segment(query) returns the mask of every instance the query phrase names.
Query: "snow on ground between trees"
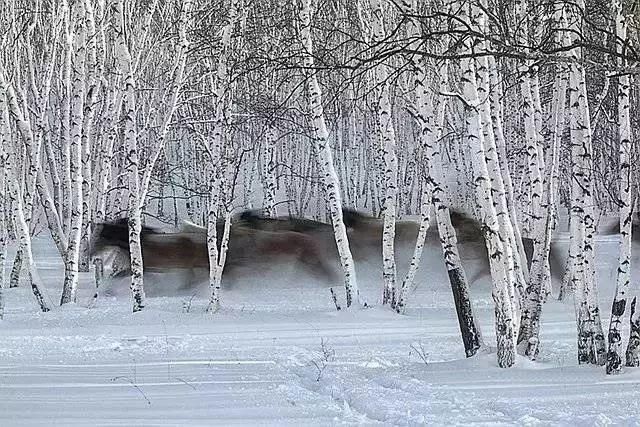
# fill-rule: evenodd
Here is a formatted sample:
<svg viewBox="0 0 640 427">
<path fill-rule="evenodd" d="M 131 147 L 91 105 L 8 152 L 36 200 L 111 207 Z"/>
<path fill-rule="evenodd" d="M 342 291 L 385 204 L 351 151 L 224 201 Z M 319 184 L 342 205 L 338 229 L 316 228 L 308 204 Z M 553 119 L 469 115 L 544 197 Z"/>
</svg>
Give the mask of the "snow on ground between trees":
<svg viewBox="0 0 640 427">
<path fill-rule="evenodd" d="M 485 353 L 465 360 L 454 309 L 439 253 L 428 253 L 405 317 L 381 307 L 336 313 L 327 288 L 265 281 L 260 276 L 226 290 L 223 309 L 215 315 L 205 313 L 206 296 L 192 299 L 185 295 L 150 298 L 147 310 L 132 315 L 129 296 L 101 297 L 96 308 L 84 308 L 92 293 L 90 272 L 82 277 L 78 305 L 66 305 L 44 314 L 38 311 L 29 288 L 8 289 L 6 318 L 0 325 L 0 425 L 233 425 L 237 424 L 306 425 L 356 424 L 437 425 L 464 424 L 575 425 L 640 424 L 640 370 L 628 369 L 621 375 L 607 378 L 603 368 L 577 365 L 574 305 L 551 300 L 543 309 L 540 361 L 533 363 L 521 357 L 514 369 L 498 369 L 494 354 Z M 54 298 L 64 271 L 51 241 L 34 238 L 34 250 L 42 280 L 50 296 Z M 618 242 L 612 237 L 599 241 L 597 262 L 602 307 L 610 307 Z M 493 346 L 493 306 L 488 279 L 472 285 L 473 300 L 487 343 Z M 380 282 L 363 281 L 361 292 L 370 302 L 379 303 Z"/>
</svg>

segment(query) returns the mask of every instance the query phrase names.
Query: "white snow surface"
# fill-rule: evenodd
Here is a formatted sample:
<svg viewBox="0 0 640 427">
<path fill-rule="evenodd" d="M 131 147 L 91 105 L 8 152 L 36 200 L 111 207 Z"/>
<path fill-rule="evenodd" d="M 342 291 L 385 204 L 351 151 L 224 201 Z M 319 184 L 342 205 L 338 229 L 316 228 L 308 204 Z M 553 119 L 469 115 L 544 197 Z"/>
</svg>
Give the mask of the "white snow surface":
<svg viewBox="0 0 640 427">
<path fill-rule="evenodd" d="M 127 293 L 101 297 L 94 308 L 87 307 L 92 291 L 92 273 L 83 274 L 78 304 L 39 314 L 28 287 L 6 290 L 6 319 L 0 322 L 0 426 L 25 425 L 106 425 L 111 426 L 214 425 L 640 425 L 640 369 L 627 369 L 619 376 L 606 376 L 603 368 L 577 365 L 573 302 L 549 301 L 544 307 L 539 361 L 531 362 L 521 357 L 514 369 L 498 369 L 494 354 L 493 305 L 488 278 L 472 285 L 474 305 L 488 348 L 476 357 L 465 360 L 451 295 L 438 250 L 426 252 L 418 289 L 410 296 L 408 313 L 402 317 L 379 305 L 382 283 L 371 266 L 360 266 L 362 296 L 373 308 L 336 311 L 327 288 L 285 279 L 291 272 L 289 267 L 275 267 L 269 275 L 257 274 L 223 291 L 223 310 L 216 314 L 205 314 L 207 285 L 194 297 L 179 294 L 171 276 L 163 278 L 162 289 L 151 278 L 146 283 L 150 296 L 143 312 L 133 314 Z M 597 255 L 603 327 L 607 328 L 614 283 L 617 252 L 617 235 L 600 239 Z M 39 270 L 51 302 L 58 302 L 64 270 L 50 240 L 37 238 L 33 244 Z"/>
</svg>

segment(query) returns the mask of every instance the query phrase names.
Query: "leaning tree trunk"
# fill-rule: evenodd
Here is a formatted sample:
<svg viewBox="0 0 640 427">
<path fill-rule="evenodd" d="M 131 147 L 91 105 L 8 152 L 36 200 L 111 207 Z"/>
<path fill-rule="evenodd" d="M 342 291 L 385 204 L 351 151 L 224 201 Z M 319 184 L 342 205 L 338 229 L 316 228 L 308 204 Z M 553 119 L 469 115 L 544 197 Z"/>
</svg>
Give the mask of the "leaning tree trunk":
<svg viewBox="0 0 640 427">
<path fill-rule="evenodd" d="M 302 63 L 305 76 L 313 127 L 313 138 L 318 158 L 323 181 L 326 191 L 327 204 L 329 205 L 335 238 L 344 274 L 347 307 L 352 307 L 354 299 L 359 302 L 359 292 L 353 258 L 349 246 L 346 229 L 343 221 L 341 196 L 338 177 L 334 166 L 332 153 L 329 143 L 329 135 L 325 120 L 322 99 L 322 93 L 318 81 L 315 69 L 313 51 L 313 44 L 311 32 L 311 22 L 313 11 L 311 0 L 302 0 L 302 6 L 299 12 L 300 26 L 300 34 L 304 48 L 303 59 Z"/>
<path fill-rule="evenodd" d="M 441 192 L 435 190 L 433 199 L 437 225 L 442 247 L 445 265 L 451 287 L 462 339 L 465 350 L 466 357 L 473 357 L 483 345 L 481 331 L 473 313 L 473 309 L 469 285 L 460 257 L 457 246 L 457 236 L 451 221 L 449 208 L 444 205 L 437 194 Z"/>
<path fill-rule="evenodd" d="M 435 211 L 435 216 L 443 252 L 443 256 L 451 287 L 466 357 L 474 356 L 482 345 L 481 333 L 473 314 L 469 286 L 458 252 L 456 232 L 451 223 L 449 210 L 444 200 L 445 191 L 442 185 L 438 168 L 442 161 L 438 147 L 443 128 L 446 101 L 442 96 L 438 101 L 429 87 L 430 73 L 427 67 L 427 58 L 412 54 L 409 58 L 414 83 L 415 99 L 415 112 L 414 116 L 420 127 L 420 143 L 424 152 L 427 185 Z M 415 4 L 411 1 L 404 1 L 404 12 L 410 17 L 408 35 L 419 41 L 421 34 L 421 26 L 416 13 Z M 438 90 L 446 89 L 448 77 L 447 70 L 449 64 L 443 63 L 436 73 L 439 77 Z M 422 210 L 421 233 L 425 218 L 424 205 Z M 416 247 L 421 242 L 419 237 Z M 437 100 L 437 107 L 433 107 Z"/>
<path fill-rule="evenodd" d="M 48 312 L 50 308 L 43 290 L 42 284 L 38 274 L 32 252 L 30 232 L 29 227 L 25 219 L 19 188 L 15 177 L 11 177 L 9 186 L 10 190 L 10 197 L 14 207 L 13 213 L 16 224 L 16 229 L 20 243 L 24 249 L 24 261 L 25 259 L 33 294 L 40 308 L 44 312 Z M 8 173 L 11 169 L 7 166 Z"/>
<path fill-rule="evenodd" d="M 11 142 L 10 120 L 7 95 L 7 86 L 3 75 L 0 74 L 0 159 L 3 159 L 3 167 L 6 178 L 8 182 L 8 190 L 9 201 L 13 207 L 13 216 L 16 228 L 16 232 L 20 245 L 23 249 L 23 254 L 29 274 L 32 291 L 41 310 L 45 312 L 50 310 L 48 302 L 44 294 L 32 253 L 30 232 L 28 224 L 25 219 L 21 190 L 15 168 L 18 158 L 15 152 L 16 147 L 11 148 L 12 140 Z"/>
<path fill-rule="evenodd" d="M 413 286 L 419 268 L 430 222 L 431 190 L 426 184 L 424 190 L 421 196 L 420 217 L 419 229 L 412 257 L 410 261 L 409 268 L 401 285 L 397 298 L 394 298 L 394 303 L 392 307 L 397 313 L 404 313 L 407 301 L 407 293 Z"/>
</svg>

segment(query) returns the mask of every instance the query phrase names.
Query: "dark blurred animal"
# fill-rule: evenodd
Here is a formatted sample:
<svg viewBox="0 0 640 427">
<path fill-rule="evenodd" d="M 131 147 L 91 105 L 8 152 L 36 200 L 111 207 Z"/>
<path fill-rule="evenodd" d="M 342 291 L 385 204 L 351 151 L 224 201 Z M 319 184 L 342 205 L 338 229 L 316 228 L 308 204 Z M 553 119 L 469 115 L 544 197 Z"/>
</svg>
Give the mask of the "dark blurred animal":
<svg viewBox="0 0 640 427">
<path fill-rule="evenodd" d="M 605 235 L 611 235 L 620 234 L 620 224 L 618 219 L 613 223 L 608 224 L 600 230 L 598 234 Z M 633 241 L 640 241 L 640 223 L 637 221 L 640 221 L 640 217 L 634 217 L 632 220 L 632 231 L 631 235 Z"/>
<path fill-rule="evenodd" d="M 164 233 L 153 227 L 143 226 L 141 232 L 141 240 L 144 265 L 145 272 L 159 272 L 174 269 L 208 268 L 208 255 L 206 245 L 206 238 L 203 242 L 201 233 Z M 91 253 L 94 257 L 108 249 L 115 249 L 129 256 L 129 234 L 128 221 L 125 217 L 112 222 L 97 224 Z M 130 273 L 130 267 L 127 266 L 117 273 L 120 277 Z"/>
<path fill-rule="evenodd" d="M 245 211 L 237 217 L 246 225 L 255 229 L 281 232 L 286 231 L 293 231 L 303 233 L 312 238 L 335 263 L 339 260 L 332 225 L 317 221 L 289 216 L 273 218 L 263 216 L 257 211 Z M 343 220 L 346 227 L 350 247 L 354 260 L 361 263 L 368 262 L 378 262 L 382 255 L 382 244 L 383 222 L 379 219 L 348 208 L 343 208 Z M 397 221 L 395 225 L 395 241 L 398 262 L 409 261 L 419 230 L 419 224 L 414 221 Z M 477 222 L 461 215 L 455 225 L 459 230 L 459 240 L 464 243 L 476 241 L 480 228 Z M 440 246 L 437 231 L 432 228 L 429 232 L 427 245 Z"/>
<path fill-rule="evenodd" d="M 291 257 L 313 275 L 320 279 L 333 282 L 337 277 L 332 267 L 326 263 L 318 245 L 307 235 L 292 231 L 268 231 L 249 227 L 246 222 L 241 221 L 231 225 L 225 267 L 225 272 L 232 271 L 255 263 L 276 261 L 280 257 Z M 206 228 L 188 225 L 178 232 L 162 232 L 152 227 L 144 226 L 141 232 L 141 241 L 144 271 L 158 273 L 180 270 L 209 270 L 209 259 L 207 247 Z M 128 220 L 124 218 L 113 222 L 97 224 L 95 234 L 91 253 L 95 257 L 108 250 L 113 250 L 129 255 Z M 217 223 L 218 248 L 219 248 L 224 230 L 224 223 Z M 121 277 L 130 273 L 130 266 L 127 265 L 115 274 Z"/>
<path fill-rule="evenodd" d="M 255 229 L 278 232 L 289 231 L 304 233 L 325 232 L 333 230 L 332 225 L 318 221 L 290 216 L 273 218 L 261 215 L 258 210 L 247 210 L 238 215 L 237 222 L 245 226 Z"/>
<path fill-rule="evenodd" d="M 471 282 L 489 273 L 489 259 L 481 223 L 463 212 L 450 209 L 451 222 L 456 232 L 460 255 L 463 261 L 471 259 L 479 259 L 483 262 L 480 270 L 472 276 Z M 383 226 L 383 221 L 350 209 L 343 209 L 343 215 L 344 221 L 349 230 L 350 243 L 356 248 L 378 256 L 382 254 L 381 245 Z M 395 246 L 410 251 L 415 243 L 419 228 L 419 224 L 414 221 L 397 221 L 396 226 Z M 550 254 L 551 271 L 553 275 L 562 274 L 563 268 L 557 248 L 552 244 Z M 428 230 L 425 247 L 440 247 L 438 231 L 436 227 L 432 227 Z M 533 256 L 533 239 L 524 237 L 522 242 L 529 267 Z"/>
</svg>

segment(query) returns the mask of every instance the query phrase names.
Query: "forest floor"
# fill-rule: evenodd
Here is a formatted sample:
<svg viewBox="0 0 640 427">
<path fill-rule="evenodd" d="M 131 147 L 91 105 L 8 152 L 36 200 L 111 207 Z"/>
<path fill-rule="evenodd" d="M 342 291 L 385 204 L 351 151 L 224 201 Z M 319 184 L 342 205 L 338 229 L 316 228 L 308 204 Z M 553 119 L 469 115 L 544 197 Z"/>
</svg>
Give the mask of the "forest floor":
<svg viewBox="0 0 640 427">
<path fill-rule="evenodd" d="M 451 296 L 437 251 L 425 258 L 421 285 L 411 296 L 407 315 L 401 316 L 379 306 L 380 284 L 362 274 L 362 294 L 374 308 L 336 311 L 326 288 L 302 285 L 283 279 L 290 271 L 282 267 L 269 277 L 262 274 L 224 291 L 222 311 L 214 315 L 205 313 L 206 298 L 177 294 L 170 282 L 156 289 L 148 282 L 149 296 L 145 310 L 134 315 L 126 292 L 100 298 L 94 308 L 87 308 L 91 293 L 91 274 L 84 275 L 78 304 L 39 314 L 28 287 L 6 290 L 6 319 L 0 323 L 0 425 L 307 425 L 361 424 L 408 425 L 575 425 L 640 424 L 640 369 L 628 370 L 617 376 L 606 376 L 603 368 L 576 365 L 576 332 L 573 303 L 552 300 L 544 306 L 540 358 L 535 362 L 520 358 L 515 368 L 504 370 L 496 366 L 492 295 L 486 278 L 472 287 L 474 305 L 489 351 L 465 360 Z M 617 243 L 615 237 L 598 242 L 598 268 L 603 325 L 606 330 L 613 290 Z M 52 303 L 59 298 L 63 269 L 51 242 L 35 238 L 34 245 L 38 267 Z"/>
</svg>

